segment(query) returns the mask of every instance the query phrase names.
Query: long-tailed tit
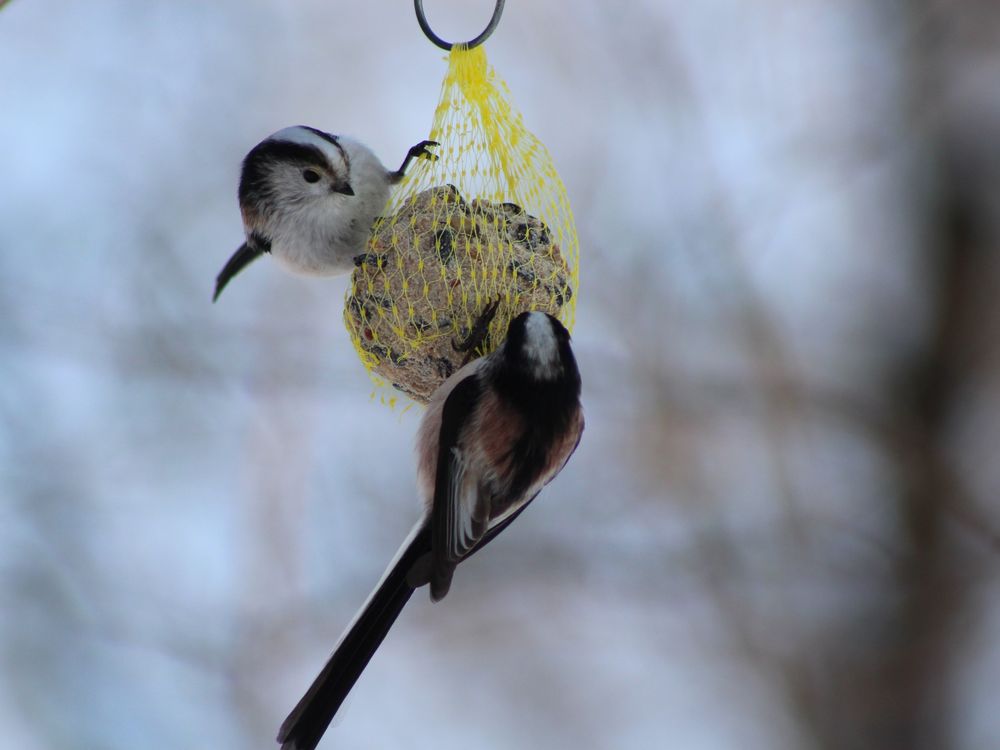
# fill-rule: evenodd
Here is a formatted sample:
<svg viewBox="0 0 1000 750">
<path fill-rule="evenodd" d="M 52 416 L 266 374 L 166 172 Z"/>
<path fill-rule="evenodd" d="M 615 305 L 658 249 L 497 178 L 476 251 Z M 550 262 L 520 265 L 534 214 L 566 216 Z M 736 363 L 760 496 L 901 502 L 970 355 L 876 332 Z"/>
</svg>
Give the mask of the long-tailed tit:
<svg viewBox="0 0 1000 750">
<path fill-rule="evenodd" d="M 354 258 L 363 254 L 372 225 L 389 200 L 390 186 L 401 180 L 410 161 L 418 157 L 437 158 L 427 148 L 437 142 L 423 141 L 412 147 L 398 170 L 390 172 L 367 146 L 346 136 L 335 136 L 308 126 L 294 126 L 276 132 L 254 147 L 244 159 L 238 193 L 246 239 L 225 265 L 217 277 L 213 302 L 233 277 L 262 254 L 270 253 L 291 271 L 313 275 L 330 276 L 349 272 L 354 266 Z"/>
<path fill-rule="evenodd" d="M 429 583 L 431 600 L 438 601 L 447 594 L 456 566 L 488 543 L 515 519 L 547 483 L 560 472 L 579 442 L 585 424 L 579 399 L 581 380 L 567 331 L 558 320 L 542 312 L 521 313 L 510 323 L 505 342 L 491 354 L 467 364 L 442 384 L 432 397 L 417 434 L 418 484 L 426 506 L 424 516 L 414 527 L 368 600 L 354 617 L 322 671 L 282 725 L 277 738 L 284 750 L 313 750 L 415 589 Z"/>
</svg>

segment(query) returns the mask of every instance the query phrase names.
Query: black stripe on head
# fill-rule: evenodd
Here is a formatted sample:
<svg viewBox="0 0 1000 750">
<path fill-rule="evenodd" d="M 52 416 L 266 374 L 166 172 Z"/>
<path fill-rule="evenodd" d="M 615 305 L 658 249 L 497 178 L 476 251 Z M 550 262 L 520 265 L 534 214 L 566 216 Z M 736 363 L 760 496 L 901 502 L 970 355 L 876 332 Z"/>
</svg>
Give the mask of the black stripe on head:
<svg viewBox="0 0 1000 750">
<path fill-rule="evenodd" d="M 347 168 L 348 176 L 350 173 L 350 160 L 347 153 L 340 143 L 338 137 L 324 131 L 308 126 L 298 126 L 309 131 L 326 141 L 330 143 L 338 149 Z"/>
</svg>

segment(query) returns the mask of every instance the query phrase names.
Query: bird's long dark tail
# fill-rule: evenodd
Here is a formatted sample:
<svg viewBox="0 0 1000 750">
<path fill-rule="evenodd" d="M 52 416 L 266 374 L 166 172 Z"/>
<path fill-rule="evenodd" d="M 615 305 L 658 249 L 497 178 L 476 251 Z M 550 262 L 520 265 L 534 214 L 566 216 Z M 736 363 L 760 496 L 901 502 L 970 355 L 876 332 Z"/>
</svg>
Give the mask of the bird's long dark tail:
<svg viewBox="0 0 1000 750">
<path fill-rule="evenodd" d="M 314 750 L 336 713 L 394 623 L 415 589 L 407 578 L 415 563 L 431 549 L 429 529 L 422 522 L 415 527 L 388 568 L 379 584 L 346 630 L 327 663 L 305 694 L 281 726 L 277 738 L 283 750 Z"/>
</svg>

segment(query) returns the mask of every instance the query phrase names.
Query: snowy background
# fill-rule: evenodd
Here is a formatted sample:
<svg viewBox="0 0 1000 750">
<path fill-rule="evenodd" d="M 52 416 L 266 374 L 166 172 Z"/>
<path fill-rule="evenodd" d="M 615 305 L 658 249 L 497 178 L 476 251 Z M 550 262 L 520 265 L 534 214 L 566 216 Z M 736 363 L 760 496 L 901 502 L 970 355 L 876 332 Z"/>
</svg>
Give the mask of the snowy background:
<svg viewBox="0 0 1000 750">
<path fill-rule="evenodd" d="M 753 0 L 511 1 L 486 51 L 534 131 L 550 148 L 574 205 L 583 254 L 575 343 L 584 376 L 587 434 L 565 472 L 490 550 L 462 567 L 445 602 L 415 596 L 352 695 L 322 747 L 799 749 L 990 750 L 1000 746 L 1000 462 L 1000 6 L 992 0 Z M 265 259 L 244 272 L 212 306 L 213 278 L 242 238 L 235 193 L 241 157 L 267 133 L 297 122 L 362 137 L 391 166 L 428 131 L 446 63 L 419 31 L 409 1 L 12 0 L 0 13 L 0 745 L 28 749 L 266 748 L 417 516 L 411 444 L 419 416 L 379 406 L 340 320 L 346 281 L 293 278 Z M 447 39 L 475 36 L 493 11 L 490 0 L 426 0 L 431 25 Z"/>
</svg>

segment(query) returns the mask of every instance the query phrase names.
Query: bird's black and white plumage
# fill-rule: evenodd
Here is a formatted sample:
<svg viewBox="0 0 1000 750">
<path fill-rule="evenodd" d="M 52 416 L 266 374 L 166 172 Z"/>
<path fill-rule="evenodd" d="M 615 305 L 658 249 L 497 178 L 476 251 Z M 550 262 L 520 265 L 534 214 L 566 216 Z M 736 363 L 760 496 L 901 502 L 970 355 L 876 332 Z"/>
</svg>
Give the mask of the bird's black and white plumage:
<svg viewBox="0 0 1000 750">
<path fill-rule="evenodd" d="M 227 262 L 217 277 L 214 300 L 237 273 L 264 253 L 270 253 L 285 267 L 294 272 L 312 275 L 329 276 L 351 272 L 356 257 L 364 253 L 372 225 L 389 200 L 390 186 L 400 181 L 409 162 L 416 157 L 436 158 L 428 149 L 434 142 L 424 141 L 412 147 L 399 170 L 389 171 L 368 147 L 353 138 L 335 135 L 307 126 L 293 126 L 276 132 L 254 147 L 244 158 L 238 194 L 246 240 Z"/>
<path fill-rule="evenodd" d="M 417 434 L 418 484 L 426 506 L 424 515 L 411 532 L 370 597 L 348 627 L 321 673 L 282 725 L 277 738 L 284 750 L 312 750 L 416 588 L 429 583 L 431 599 L 437 601 L 447 594 L 456 566 L 486 545 L 514 520 L 566 463 L 579 441 L 585 423 L 580 402 L 581 380 L 566 328 L 552 316 L 539 312 L 521 314 L 510 323 L 504 343 L 493 353 L 470 363 L 451 376 L 432 397 Z"/>
</svg>

